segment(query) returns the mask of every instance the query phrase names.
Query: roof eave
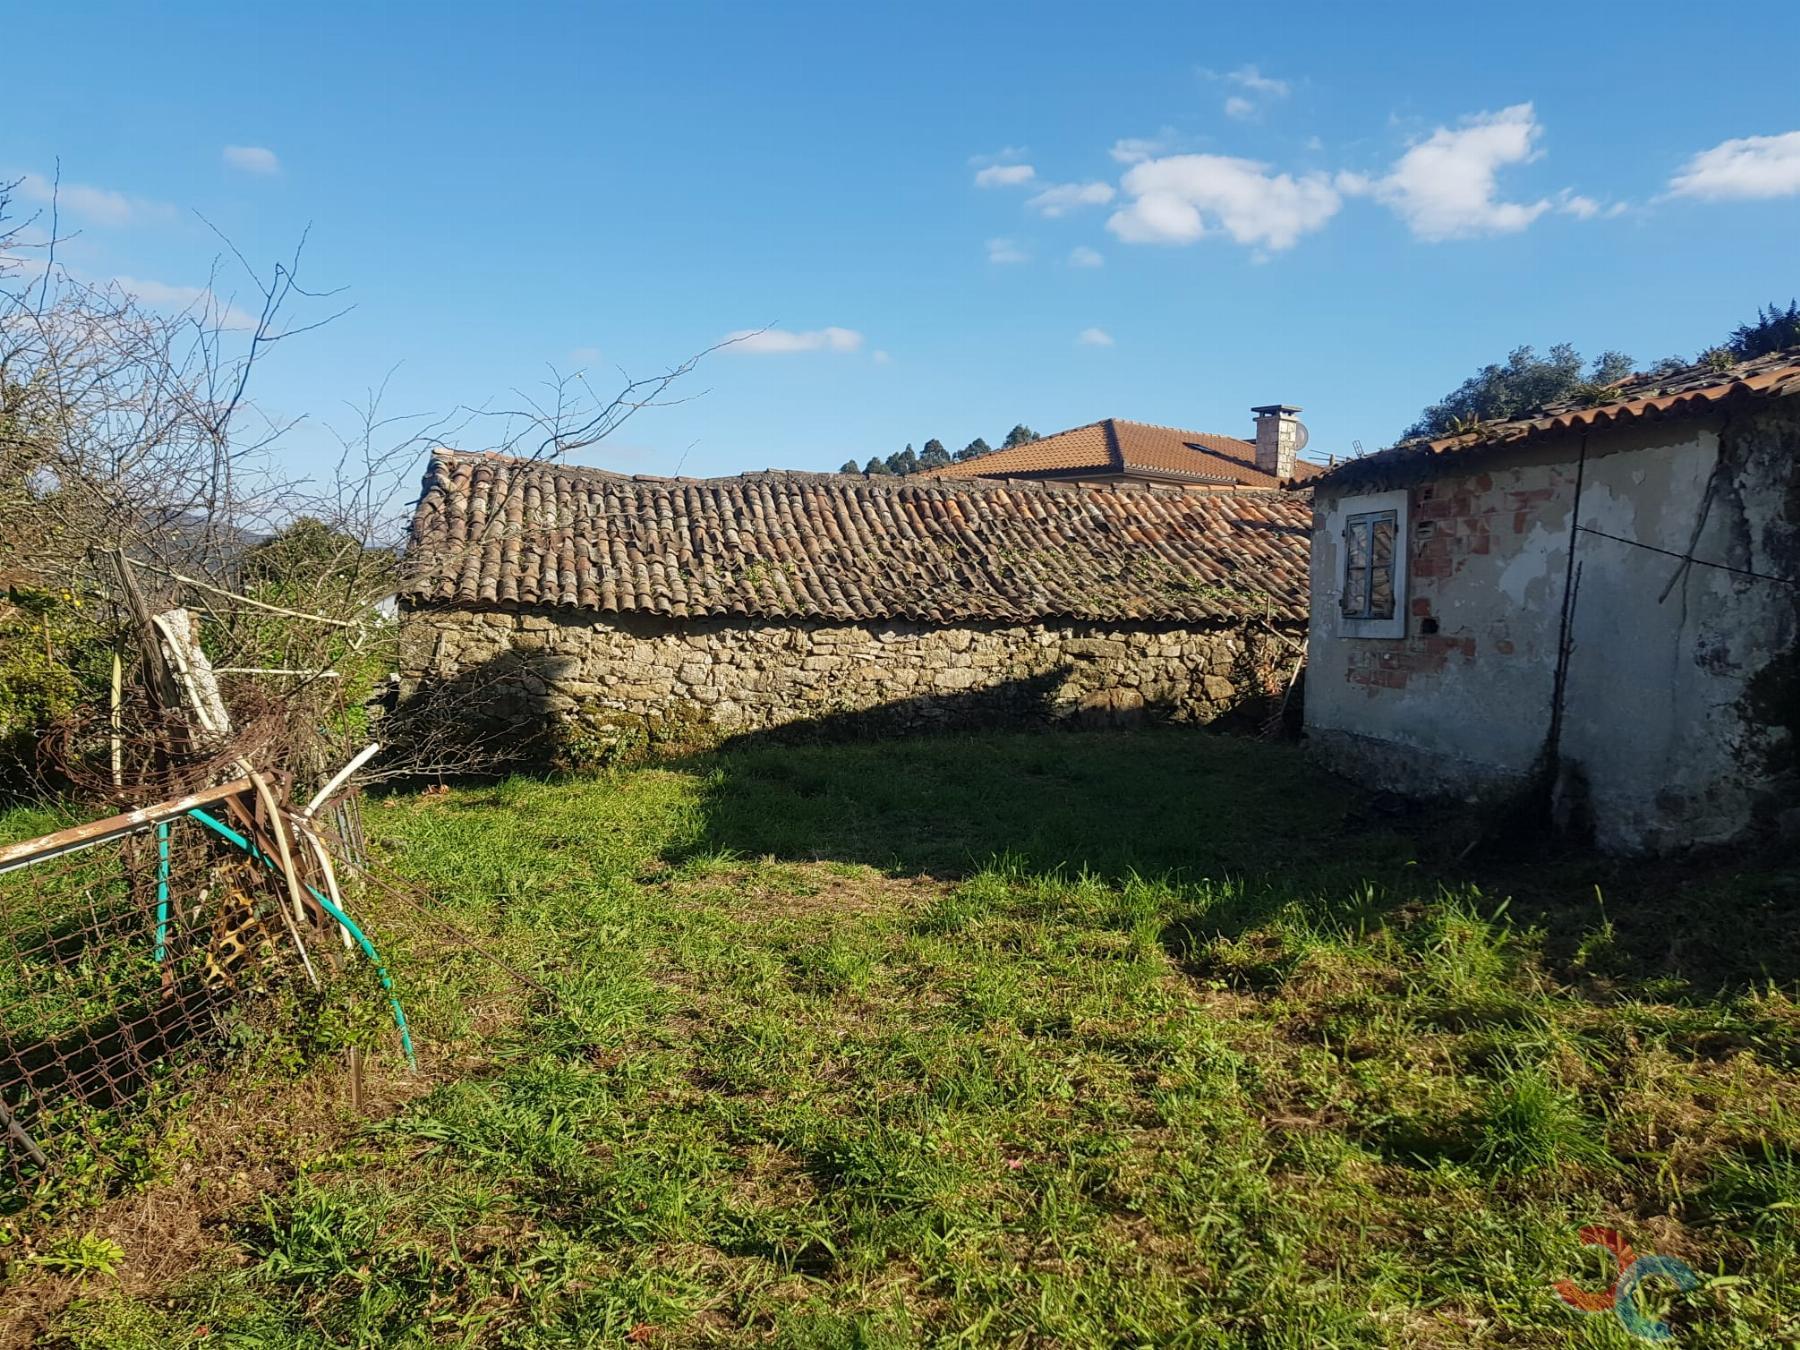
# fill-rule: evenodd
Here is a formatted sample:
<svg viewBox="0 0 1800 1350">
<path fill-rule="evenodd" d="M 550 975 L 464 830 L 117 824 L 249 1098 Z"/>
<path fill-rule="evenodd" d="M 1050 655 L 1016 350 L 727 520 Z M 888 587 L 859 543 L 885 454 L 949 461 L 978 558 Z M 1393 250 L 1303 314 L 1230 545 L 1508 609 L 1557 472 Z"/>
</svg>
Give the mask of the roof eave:
<svg viewBox="0 0 1800 1350">
<path fill-rule="evenodd" d="M 1493 428 L 1486 436 L 1479 433 L 1404 443 L 1342 465 L 1304 481 L 1307 486 L 1336 487 L 1391 470 L 1424 466 L 1452 466 L 1498 452 L 1530 446 L 1571 433 L 1613 429 L 1645 423 L 1692 420 L 1748 402 L 1761 402 L 1800 394 L 1799 377 L 1787 384 L 1738 382 L 1675 395 L 1567 411 Z"/>
</svg>

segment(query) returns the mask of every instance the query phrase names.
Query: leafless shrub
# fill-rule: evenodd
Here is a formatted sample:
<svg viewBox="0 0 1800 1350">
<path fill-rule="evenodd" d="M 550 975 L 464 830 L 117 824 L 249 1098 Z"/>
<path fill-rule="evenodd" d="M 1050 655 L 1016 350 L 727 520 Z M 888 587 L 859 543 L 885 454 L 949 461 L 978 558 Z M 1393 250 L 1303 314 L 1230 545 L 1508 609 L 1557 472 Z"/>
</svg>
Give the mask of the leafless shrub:
<svg viewBox="0 0 1800 1350">
<path fill-rule="evenodd" d="M 25 630 L 42 618 L 44 668 L 76 672 L 58 688 L 89 706 L 106 698 L 104 673 L 122 629 L 115 558 L 129 559 L 154 608 L 184 605 L 200 615 L 205 646 L 230 698 L 281 711 L 287 767 L 314 778 L 368 735 L 370 686 L 393 669 L 391 599 L 401 581 L 404 517 L 431 448 L 445 443 L 544 460 L 595 446 L 641 410 L 686 401 L 674 389 L 714 347 L 646 378 L 621 374 L 617 393 L 597 395 L 583 372 L 551 371 L 539 389 L 441 415 L 394 415 L 385 408 L 385 380 L 371 389 L 326 472 L 308 479 L 282 472 L 275 453 L 295 424 L 268 416 L 252 397 L 255 373 L 285 342 L 316 331 L 343 312 L 335 294 L 301 284 L 304 237 L 289 258 L 259 271 L 226 240 L 208 283 L 185 308 L 170 311 L 146 305 L 115 282 L 86 279 L 60 263 L 57 216 L 12 219 L 0 185 L 0 595 L 0 624 Z M 386 764 L 446 774 L 478 768 L 492 757 L 477 736 L 455 742 L 453 709 L 436 715 L 433 732 Z M 63 706 L 50 699 L 11 708 L 0 663 L 0 741 Z M 229 276 L 248 299 L 226 293 Z"/>
</svg>

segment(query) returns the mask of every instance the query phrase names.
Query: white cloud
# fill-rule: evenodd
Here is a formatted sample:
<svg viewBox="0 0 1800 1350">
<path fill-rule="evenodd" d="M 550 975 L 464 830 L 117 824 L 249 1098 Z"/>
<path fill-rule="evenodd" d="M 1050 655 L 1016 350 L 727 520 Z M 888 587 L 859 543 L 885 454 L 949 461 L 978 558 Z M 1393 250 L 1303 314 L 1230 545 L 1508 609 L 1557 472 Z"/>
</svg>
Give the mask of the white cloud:
<svg viewBox="0 0 1800 1350">
<path fill-rule="evenodd" d="M 1105 262 L 1104 256 L 1096 250 L 1087 246 L 1077 246 L 1071 250 L 1068 259 L 1069 266 L 1084 268 L 1095 268 L 1103 266 Z"/>
<path fill-rule="evenodd" d="M 1095 327 L 1090 327 L 1081 331 L 1077 338 L 1078 344 L 1089 346 L 1111 347 L 1115 345 L 1115 341 L 1112 336 L 1102 329 Z"/>
<path fill-rule="evenodd" d="M 858 350 L 863 344 L 865 337 L 860 332 L 840 327 L 827 327 L 817 330 L 795 331 L 776 328 L 760 330 L 737 330 L 726 335 L 724 341 L 731 344 L 723 349 L 728 353 L 751 355 L 774 355 L 821 351 L 846 352 Z"/>
<path fill-rule="evenodd" d="M 1536 143 L 1543 132 L 1530 103 L 1524 103 L 1467 118 L 1457 128 L 1439 127 L 1429 137 L 1408 149 L 1384 176 L 1374 179 L 1352 174 L 1339 175 L 1338 186 L 1346 193 L 1367 192 L 1399 214 L 1416 237 L 1432 242 L 1477 235 L 1523 231 L 1553 205 L 1548 198 L 1526 203 L 1498 199 L 1498 170 L 1537 158 Z"/>
<path fill-rule="evenodd" d="M 1780 134 L 1729 139 L 1712 148 L 1695 154 L 1669 182 L 1671 194 L 1708 200 L 1751 200 L 1800 195 L 1800 130 Z"/>
<path fill-rule="evenodd" d="M 992 264 L 1021 264 L 1029 261 L 1029 255 L 1015 240 L 1008 238 L 994 238 L 987 241 L 986 248 L 988 262 Z"/>
<path fill-rule="evenodd" d="M 1236 92 L 1230 94 L 1222 104 L 1226 117 L 1241 121 L 1257 120 L 1270 104 L 1289 97 L 1292 87 L 1288 81 L 1265 75 L 1254 65 L 1248 64 L 1224 74 L 1202 69 L 1201 74 L 1209 80 L 1222 81 L 1235 87 Z"/>
<path fill-rule="evenodd" d="M 47 256 L 15 253 L 0 253 L 0 276 L 35 278 L 42 276 L 49 266 Z"/>
<path fill-rule="evenodd" d="M 568 355 L 568 360 L 571 365 L 578 367 L 588 367 L 596 365 L 602 360 L 602 353 L 599 348 L 591 346 L 580 346 L 571 350 Z"/>
<path fill-rule="evenodd" d="M 27 173 L 19 178 L 16 190 L 23 199 L 47 205 L 55 202 L 58 212 L 67 212 L 103 225 L 119 226 L 150 219 L 166 219 L 174 215 L 174 208 L 166 204 L 133 197 L 117 191 L 67 182 L 58 183 L 39 174 Z"/>
<path fill-rule="evenodd" d="M 90 274 L 57 262 L 57 281 L 65 280 L 78 287 L 99 293 L 125 297 L 145 307 L 190 312 L 195 319 L 208 326 L 216 324 L 228 330 L 254 331 L 259 317 L 237 306 L 208 287 L 175 284 L 123 275 L 110 276 Z M 33 230 L 16 242 L 29 253 L 0 254 L 0 272 L 33 278 L 41 277 L 51 268 L 46 237 Z"/>
<path fill-rule="evenodd" d="M 1026 204 L 1047 217 L 1058 217 L 1082 206 L 1107 204 L 1115 197 L 1113 186 L 1103 182 L 1093 181 L 1085 183 L 1060 184 L 1051 186 L 1031 197 Z"/>
<path fill-rule="evenodd" d="M 1251 92 L 1273 99 L 1286 98 L 1291 91 L 1291 85 L 1287 81 L 1263 75 L 1255 65 L 1247 64 L 1227 74 L 1225 79 Z"/>
<path fill-rule="evenodd" d="M 225 164 L 231 168 L 262 175 L 273 175 L 280 172 L 280 164 L 275 152 L 265 147 L 228 145 L 223 148 L 222 157 Z"/>
<path fill-rule="evenodd" d="M 1121 163 L 1134 164 L 1164 153 L 1170 148 L 1176 138 L 1173 128 L 1165 127 L 1154 137 L 1134 138 L 1122 138 L 1115 141 L 1109 152 L 1114 160 Z"/>
<path fill-rule="evenodd" d="M 1211 228 L 1221 228 L 1239 243 L 1279 251 L 1293 246 L 1301 235 L 1320 229 L 1341 208 L 1341 198 L 1324 174 L 1310 174 L 1299 178 L 1270 172 L 1267 165 L 1245 159 L 1200 154 L 1173 156 L 1141 162 L 1126 173 L 1121 185 L 1132 200 L 1109 217 L 1107 228 L 1127 243 L 1187 244 L 1202 238 Z"/>
<path fill-rule="evenodd" d="M 878 349 L 871 353 L 871 359 L 874 364 L 881 365 L 886 365 L 891 363 L 893 358 L 886 350 Z"/>
<path fill-rule="evenodd" d="M 981 169 L 974 175 L 974 185 L 979 188 L 990 188 L 1022 186 L 1031 182 L 1035 177 L 1035 168 L 1028 164 L 991 165 Z"/>
<path fill-rule="evenodd" d="M 1564 189 L 1557 197 L 1556 210 L 1580 220 L 1589 220 L 1601 215 L 1605 210 L 1596 199 Z"/>
<path fill-rule="evenodd" d="M 206 321 L 215 321 L 227 329 L 254 330 L 258 322 L 256 317 L 204 287 L 173 284 L 121 275 L 109 279 L 111 284 L 143 305 L 180 310 L 191 310 Z"/>
</svg>

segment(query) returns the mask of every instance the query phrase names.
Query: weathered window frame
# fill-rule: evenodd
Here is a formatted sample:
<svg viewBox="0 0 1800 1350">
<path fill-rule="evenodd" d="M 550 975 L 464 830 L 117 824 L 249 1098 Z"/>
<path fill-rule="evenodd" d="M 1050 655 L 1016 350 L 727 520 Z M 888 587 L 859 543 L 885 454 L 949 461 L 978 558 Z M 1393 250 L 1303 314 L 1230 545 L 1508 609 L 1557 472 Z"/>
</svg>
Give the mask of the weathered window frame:
<svg viewBox="0 0 1800 1350">
<path fill-rule="evenodd" d="M 1337 632 L 1341 637 L 1396 639 L 1407 635 L 1407 592 L 1408 492 L 1401 490 L 1341 498 L 1334 506 L 1332 532 L 1335 548 L 1332 604 L 1337 614 Z M 1386 605 L 1378 600 L 1378 580 L 1386 580 L 1392 589 Z M 1377 544 L 1384 537 L 1390 549 L 1385 560 L 1378 560 Z"/>
<path fill-rule="evenodd" d="M 1339 608 L 1346 618 L 1359 621 L 1392 619 L 1397 608 L 1394 587 L 1398 513 L 1392 510 L 1354 514 L 1346 520 L 1344 532 L 1345 546 L 1343 587 Z"/>
</svg>

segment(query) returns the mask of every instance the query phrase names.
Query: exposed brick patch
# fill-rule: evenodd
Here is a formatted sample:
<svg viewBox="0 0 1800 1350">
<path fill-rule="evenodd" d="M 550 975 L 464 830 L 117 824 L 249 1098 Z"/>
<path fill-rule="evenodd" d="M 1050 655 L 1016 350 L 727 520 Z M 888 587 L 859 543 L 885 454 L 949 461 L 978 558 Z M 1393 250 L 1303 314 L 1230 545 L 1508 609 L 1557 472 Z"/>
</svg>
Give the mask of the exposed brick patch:
<svg viewBox="0 0 1800 1350">
<path fill-rule="evenodd" d="M 1469 560 L 1495 554 L 1495 533 L 1527 534 L 1543 509 L 1558 499 L 1558 485 L 1518 489 L 1516 475 L 1484 472 L 1463 478 L 1445 478 L 1413 489 L 1409 554 L 1408 636 L 1398 639 L 1356 640 L 1346 666 L 1346 682 L 1371 690 L 1404 689 L 1413 681 L 1437 678 L 1453 667 L 1472 666 L 1483 654 L 1514 656 L 1515 644 L 1507 638 L 1483 643 L 1470 631 L 1430 631 L 1442 624 L 1448 628 L 1447 588 Z"/>
</svg>

